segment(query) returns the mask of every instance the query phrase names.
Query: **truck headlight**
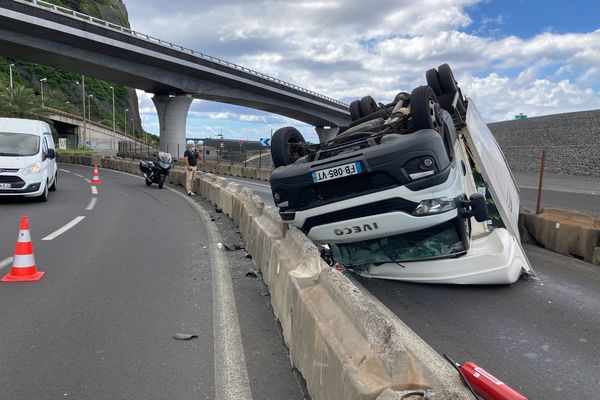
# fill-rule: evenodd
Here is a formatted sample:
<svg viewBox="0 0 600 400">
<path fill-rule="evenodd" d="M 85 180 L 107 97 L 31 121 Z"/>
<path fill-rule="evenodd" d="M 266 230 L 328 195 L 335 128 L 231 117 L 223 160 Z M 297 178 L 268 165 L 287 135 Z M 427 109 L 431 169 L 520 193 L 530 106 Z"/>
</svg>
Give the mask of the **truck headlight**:
<svg viewBox="0 0 600 400">
<path fill-rule="evenodd" d="M 445 212 L 452 210 L 456 208 L 456 204 L 454 200 L 449 198 L 439 198 L 424 200 L 420 202 L 413 213 L 413 215 L 420 216 L 426 215 L 437 214 Z"/>
<path fill-rule="evenodd" d="M 36 163 L 24 169 L 22 172 L 23 175 L 32 175 L 41 172 L 42 168 L 42 164 L 39 162 Z"/>
</svg>

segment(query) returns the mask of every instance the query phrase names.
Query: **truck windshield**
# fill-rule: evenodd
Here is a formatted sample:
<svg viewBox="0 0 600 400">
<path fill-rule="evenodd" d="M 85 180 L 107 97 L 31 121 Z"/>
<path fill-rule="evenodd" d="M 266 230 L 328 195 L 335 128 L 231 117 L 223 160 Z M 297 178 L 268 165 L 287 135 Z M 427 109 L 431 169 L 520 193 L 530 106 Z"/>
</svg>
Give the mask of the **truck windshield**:
<svg viewBox="0 0 600 400">
<path fill-rule="evenodd" d="M 418 231 L 378 239 L 349 243 L 334 244 L 330 245 L 335 261 L 347 267 L 369 264 L 379 264 L 383 263 L 416 261 L 439 258 L 446 258 L 464 254 L 466 250 L 462 240 L 453 222 L 449 221 L 439 225 Z"/>
<path fill-rule="evenodd" d="M 36 155 L 39 151 L 40 141 L 40 137 L 35 135 L 19 133 L 0 132 L 0 156 L 31 156 Z"/>
</svg>

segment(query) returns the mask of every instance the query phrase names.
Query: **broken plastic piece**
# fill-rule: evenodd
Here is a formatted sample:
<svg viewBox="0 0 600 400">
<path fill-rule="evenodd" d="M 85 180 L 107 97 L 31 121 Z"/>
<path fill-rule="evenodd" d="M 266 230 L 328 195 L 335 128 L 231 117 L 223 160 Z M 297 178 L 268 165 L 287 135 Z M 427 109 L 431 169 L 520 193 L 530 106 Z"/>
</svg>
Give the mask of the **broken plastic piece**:
<svg viewBox="0 0 600 400">
<path fill-rule="evenodd" d="M 173 338 L 177 340 L 188 340 L 199 337 L 197 336 L 199 335 L 193 334 L 177 333 L 173 335 Z"/>
</svg>

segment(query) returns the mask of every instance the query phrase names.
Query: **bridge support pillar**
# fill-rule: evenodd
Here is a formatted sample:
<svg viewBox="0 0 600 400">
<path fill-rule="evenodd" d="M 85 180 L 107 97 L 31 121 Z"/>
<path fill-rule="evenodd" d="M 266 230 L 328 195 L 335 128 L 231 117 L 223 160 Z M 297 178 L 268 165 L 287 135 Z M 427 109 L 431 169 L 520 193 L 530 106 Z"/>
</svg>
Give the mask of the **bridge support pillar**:
<svg viewBox="0 0 600 400">
<path fill-rule="evenodd" d="M 338 133 L 340 129 L 340 128 L 336 126 L 332 127 L 320 127 L 318 126 L 314 128 L 319 138 L 319 142 L 322 144 L 327 142 L 333 139 Z"/>
<path fill-rule="evenodd" d="M 189 109 L 193 99 L 190 95 L 159 95 L 155 94 L 152 99 L 156 108 L 159 120 L 160 138 L 160 150 L 170 152 L 174 157 L 181 158 L 185 150 L 186 142 L 186 122 Z"/>
</svg>

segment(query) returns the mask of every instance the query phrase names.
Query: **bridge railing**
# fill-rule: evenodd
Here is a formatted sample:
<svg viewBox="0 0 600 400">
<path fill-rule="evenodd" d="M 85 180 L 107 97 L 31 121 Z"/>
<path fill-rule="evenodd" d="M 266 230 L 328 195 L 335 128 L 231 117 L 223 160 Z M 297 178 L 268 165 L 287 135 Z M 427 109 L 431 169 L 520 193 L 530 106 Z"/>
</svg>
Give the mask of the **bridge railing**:
<svg viewBox="0 0 600 400">
<path fill-rule="evenodd" d="M 102 26 L 109 29 L 134 36 L 141 39 L 166 47 L 179 51 L 213 62 L 226 66 L 293 89 L 348 108 L 348 105 L 340 101 L 294 84 L 270 76 L 234 63 L 193 50 L 140 32 L 135 31 L 129 28 L 116 24 L 79 12 L 41 0 L 16 0 L 19 1 L 35 5 L 35 6 L 91 23 Z"/>
</svg>

